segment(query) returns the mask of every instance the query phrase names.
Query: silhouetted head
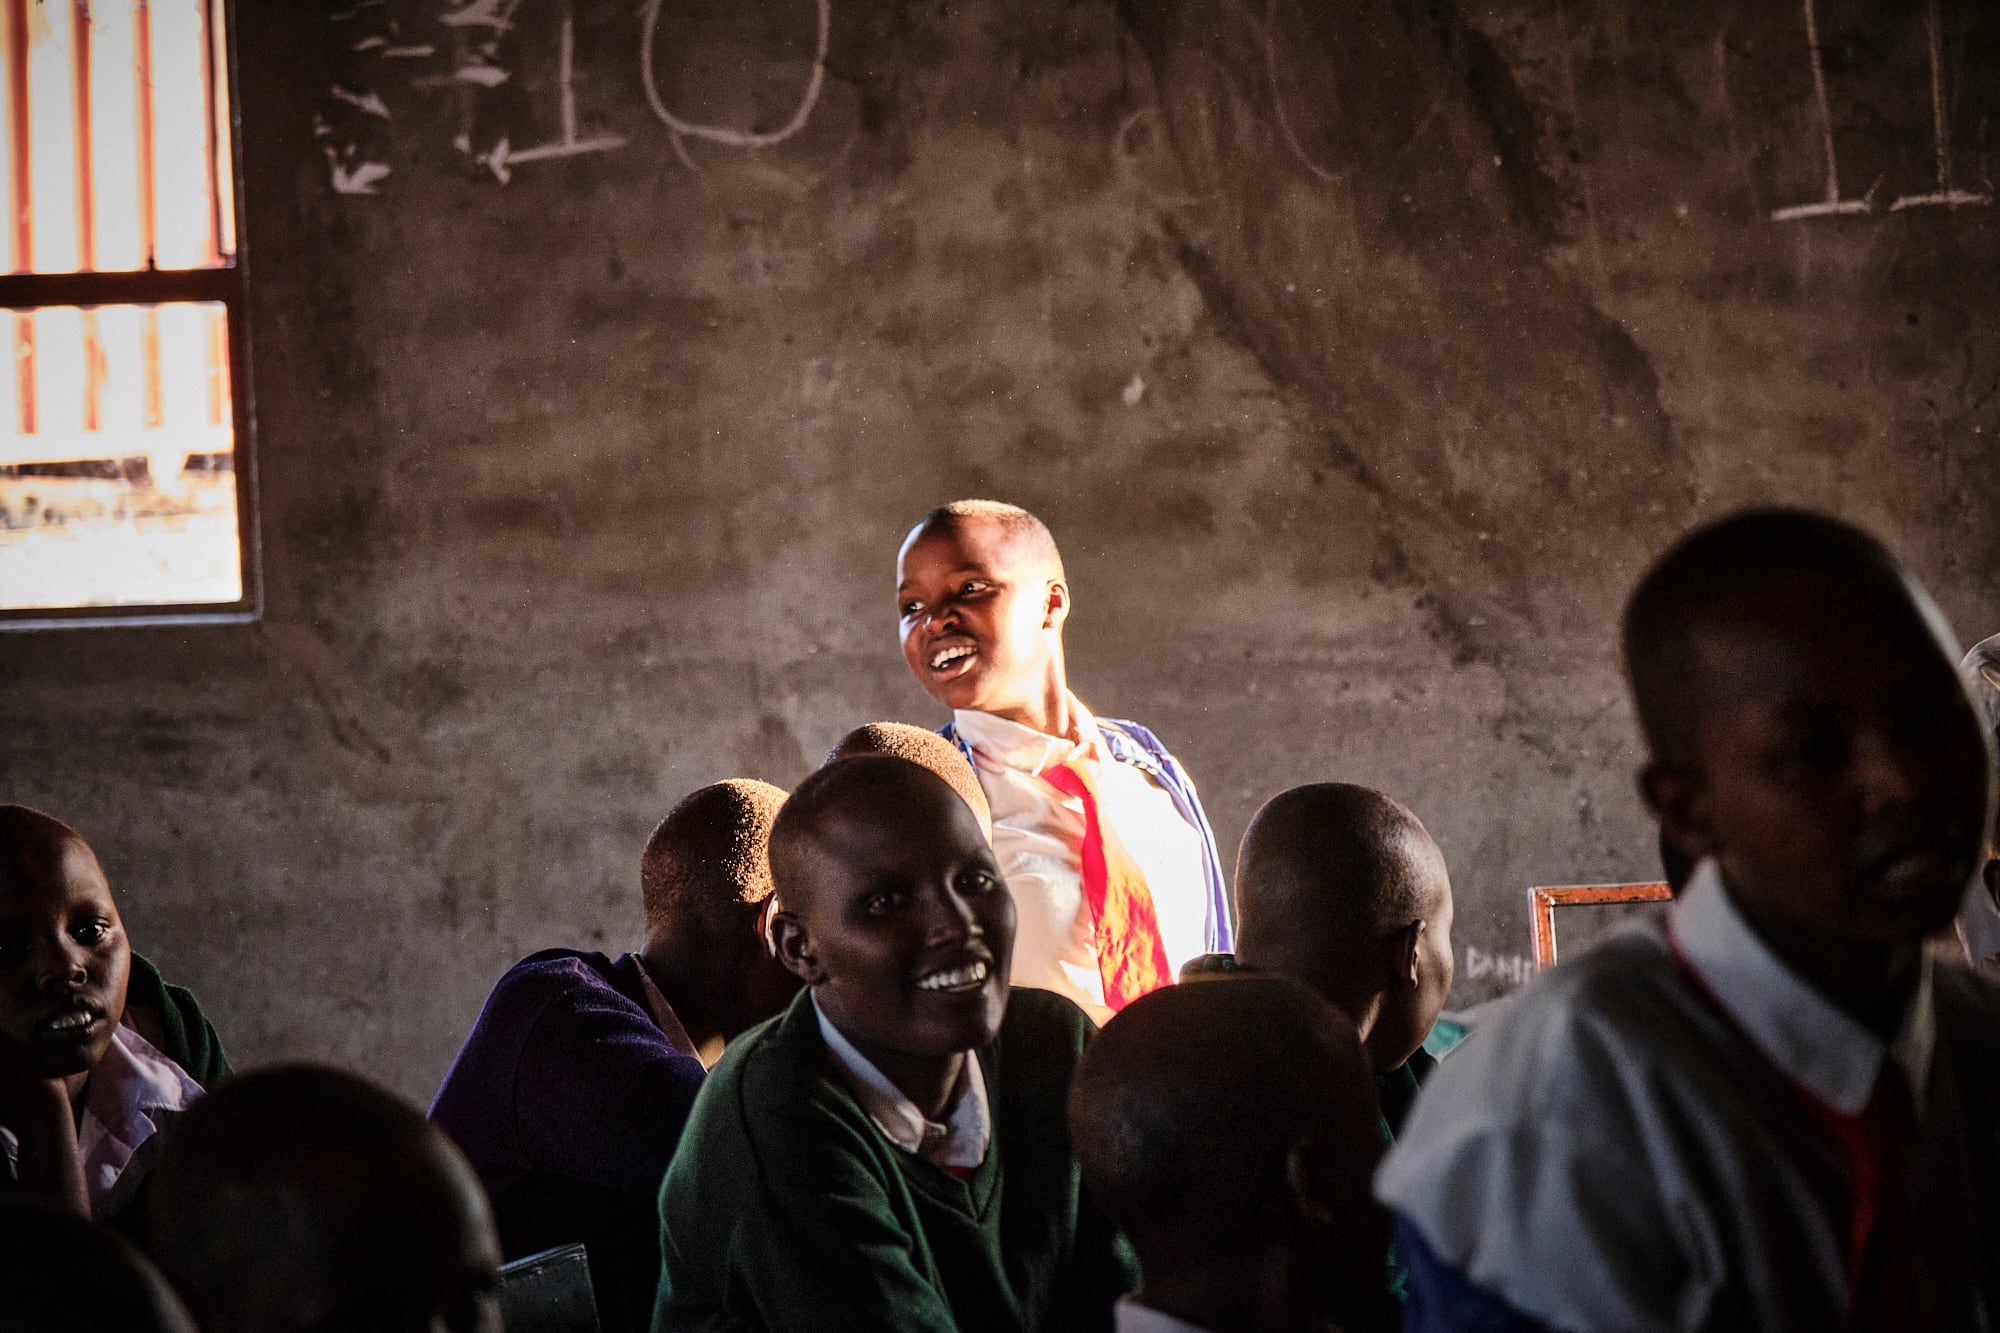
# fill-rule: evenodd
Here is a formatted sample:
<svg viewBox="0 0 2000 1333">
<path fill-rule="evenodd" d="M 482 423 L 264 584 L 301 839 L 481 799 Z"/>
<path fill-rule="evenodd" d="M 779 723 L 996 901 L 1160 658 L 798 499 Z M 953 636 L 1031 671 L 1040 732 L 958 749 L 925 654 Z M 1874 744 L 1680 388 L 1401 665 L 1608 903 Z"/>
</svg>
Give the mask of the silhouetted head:
<svg viewBox="0 0 2000 1333">
<path fill-rule="evenodd" d="M 1238 959 L 1248 969 L 1288 976 L 1306 984 L 1340 1008 L 1361 1029 L 1370 1059 L 1380 1071 L 1398 1067 L 1421 1045 L 1442 1009 L 1455 973 L 1451 937 L 1453 901 L 1443 855 L 1416 815 L 1377 791 L 1349 784 L 1323 783 L 1292 788 L 1269 801 L 1254 817 L 1241 845 L 1235 879 Z"/>
<path fill-rule="evenodd" d="M 1069 591 L 1060 555 L 1046 525 L 1023 509 L 994 501 L 966 500 L 931 511 L 906 537 L 898 557 L 898 611 L 901 642 L 907 665 L 926 692 L 950 709 L 972 709 L 1006 715 L 1064 685 L 1062 630 L 1069 608 Z"/>
<path fill-rule="evenodd" d="M 1068 1122 L 1087 1189 L 1130 1240 L 1142 1265 L 1140 1300 L 1167 1311 L 1212 1306 L 1221 1286 L 1283 1290 L 1288 1327 L 1306 1327 L 1380 1307 L 1386 1280 L 1387 1218 L 1370 1195 L 1370 1180 L 1385 1148 L 1370 1071 L 1352 1023 L 1313 992 L 1286 977 L 1244 975 L 1157 990 L 1119 1011 L 1086 1049 L 1073 1085 Z"/>
<path fill-rule="evenodd" d="M 903 759 L 879 755 L 840 760 L 809 775 L 781 809 L 771 840 L 771 861 L 782 906 L 776 920 L 780 958 L 814 990 L 825 1015 L 869 1058 L 885 1069 L 897 1054 L 934 1059 L 983 1047 L 997 1033 L 1005 1010 L 1014 931 L 1014 909 L 989 845 L 966 803 L 936 773 Z"/>
<path fill-rule="evenodd" d="M 771 957 L 764 943 L 763 919 L 774 890 L 768 855 L 769 835 L 786 793 L 771 784 L 749 779 L 731 779 L 700 788 L 683 799 L 656 827 L 641 858 L 641 882 L 649 935 L 648 957 L 705 960 L 716 965 L 703 970 L 723 979 L 733 994 L 717 1008 L 739 1016 L 730 1024 L 746 1026 L 783 1009 L 799 988 L 795 978 Z"/>
<path fill-rule="evenodd" d="M 192 1319 L 159 1273 L 127 1242 L 104 1227 L 75 1216 L 17 1202 L 0 1202 L 0 1331 L 20 1333 L 197 1333 Z"/>
<path fill-rule="evenodd" d="M 1714 856 L 1737 901 L 1763 929 L 1810 948 L 1812 943 L 1910 945 L 1948 924 L 1978 863 L 1990 802 L 1987 746 L 1954 665 L 1946 629 L 1929 599 L 1877 541 L 1843 522 L 1800 511 L 1755 509 L 1701 528 L 1673 547 L 1641 582 L 1625 612 L 1624 651 L 1637 711 L 1651 754 L 1640 785 L 1669 838 L 1691 859 Z"/>
<path fill-rule="evenodd" d="M 130 968 L 130 946 L 103 870 L 85 840 L 60 820 L 22 805 L 0 805 L 0 1039 L 18 1045 L 38 1070 L 49 1078 L 85 1075 L 103 1056 L 124 1013 Z"/>
<path fill-rule="evenodd" d="M 1997 762 L 2000 762 L 2000 634 L 1981 641 L 1964 658 L 1961 667 Z M 1988 891 L 2000 906 L 2000 829 L 1990 824 L 1982 877 Z"/>
<path fill-rule="evenodd" d="M 240 1075 L 198 1102 L 176 1120 L 148 1184 L 147 1219 L 157 1262 L 187 1302 L 205 1333 L 349 1333 L 360 1330 L 423 1330 L 427 1333 L 498 1333 L 497 1274 L 500 1253 L 488 1204 L 474 1173 L 455 1147 L 410 1104 L 352 1074 L 318 1066 L 286 1064 Z"/>
<path fill-rule="evenodd" d="M 937 732 L 901 722 L 888 721 L 865 724 L 848 733 L 829 754 L 827 763 L 868 754 L 888 755 L 916 763 L 943 778 L 968 805 L 990 842 L 992 830 L 991 806 L 975 771 L 960 748 Z"/>
</svg>

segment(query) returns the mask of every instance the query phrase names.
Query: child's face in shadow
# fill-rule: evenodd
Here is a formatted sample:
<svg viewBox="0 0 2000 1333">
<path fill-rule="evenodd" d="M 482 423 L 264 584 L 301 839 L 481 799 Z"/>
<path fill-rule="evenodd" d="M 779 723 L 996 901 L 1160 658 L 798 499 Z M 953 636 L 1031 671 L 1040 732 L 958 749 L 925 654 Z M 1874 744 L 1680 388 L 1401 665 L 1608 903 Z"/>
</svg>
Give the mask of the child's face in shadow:
<svg viewBox="0 0 2000 1333">
<path fill-rule="evenodd" d="M 0 1038 L 25 1052 L 31 1064 L 46 1077 L 64 1077 L 88 1072 L 101 1059 L 124 1013 L 130 965 L 129 943 L 103 873 L 90 849 L 75 839 L 53 839 L 51 844 L 14 857 L 0 873 Z"/>
<path fill-rule="evenodd" d="M 1885 579 L 1866 582 L 1818 573 L 1799 576 L 1704 622 L 1696 630 L 1700 716 L 1696 724 L 1694 772 L 1660 810 L 1691 852 L 1716 856 L 1731 887 L 1765 918 L 1811 933 L 1877 943 L 1911 943 L 1947 925 L 1978 866 L 1987 810 L 1987 762 L 1978 725 L 1954 670 L 1911 596 Z"/>
</svg>

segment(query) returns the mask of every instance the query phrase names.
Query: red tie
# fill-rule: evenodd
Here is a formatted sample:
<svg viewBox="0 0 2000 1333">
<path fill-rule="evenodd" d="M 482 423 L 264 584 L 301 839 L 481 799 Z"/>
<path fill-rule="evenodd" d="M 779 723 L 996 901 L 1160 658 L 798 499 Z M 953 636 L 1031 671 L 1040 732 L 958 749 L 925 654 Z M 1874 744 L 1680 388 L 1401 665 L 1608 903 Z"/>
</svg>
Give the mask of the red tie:
<svg viewBox="0 0 2000 1333">
<path fill-rule="evenodd" d="M 1085 828 L 1079 857 L 1084 895 L 1092 913 L 1098 962 L 1106 1006 L 1115 1012 L 1141 996 L 1170 983 L 1172 976 L 1160 932 L 1155 906 L 1141 870 L 1102 824 L 1096 787 L 1082 765 L 1054 765 L 1040 774 L 1056 790 L 1081 801 Z"/>
<path fill-rule="evenodd" d="M 1854 1275 L 1847 1328 L 1857 1333 L 1917 1330 L 1928 1328 L 1908 1201 L 1908 1150 L 1914 1119 L 1908 1082 L 1892 1056 L 1885 1060 L 1869 1105 L 1834 1133 L 1849 1159 L 1853 1182 L 1850 1236 L 1850 1270 Z"/>
</svg>

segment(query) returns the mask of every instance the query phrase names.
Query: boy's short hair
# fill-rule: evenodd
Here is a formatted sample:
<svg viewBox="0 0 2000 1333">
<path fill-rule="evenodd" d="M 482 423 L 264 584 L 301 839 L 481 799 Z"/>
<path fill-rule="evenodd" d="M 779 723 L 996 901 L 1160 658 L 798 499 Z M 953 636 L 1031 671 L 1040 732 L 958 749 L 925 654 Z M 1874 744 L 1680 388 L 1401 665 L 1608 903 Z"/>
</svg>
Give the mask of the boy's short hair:
<svg viewBox="0 0 2000 1333">
<path fill-rule="evenodd" d="M 1042 520 L 1024 508 L 1009 503 L 983 499 L 963 499 L 939 506 L 926 513 L 915 529 L 920 532 L 954 528 L 963 521 L 983 521 L 995 523 L 1011 539 L 1023 543 L 1027 550 L 1051 566 L 1059 579 L 1064 577 L 1062 558 L 1051 531 Z"/>
<path fill-rule="evenodd" d="M 297 1064 L 268 1067 L 236 1077 L 196 1103 L 174 1122 L 149 1181 L 147 1227 L 156 1260 L 204 1324 L 255 1328 L 276 1304 L 292 1308 L 386 1292 L 389 1305 L 436 1298 L 427 1281 L 447 1290 L 457 1273 L 419 1271 L 425 1256 L 435 1267 L 458 1261 L 460 1246 L 483 1268 L 500 1257 L 490 1212 L 476 1175 L 441 1130 L 401 1098 L 355 1075 L 329 1067 Z M 421 1314 L 421 1309 L 389 1308 L 381 1316 Z"/>
<path fill-rule="evenodd" d="M 769 861 L 777 895 L 787 910 L 803 915 L 814 898 L 812 889 L 818 874 L 821 828 L 828 815 L 836 809 L 886 789 L 899 797 L 909 791 L 909 783 L 934 784 L 936 791 L 957 797 L 948 784 L 925 766 L 888 754 L 864 754 L 831 762 L 806 777 L 785 801 L 772 827 L 769 845 Z"/>
<path fill-rule="evenodd" d="M 888 755 L 915 763 L 942 777 L 971 809 L 983 828 L 990 829 L 992 821 L 990 803 L 975 770 L 959 748 L 936 731 L 900 722 L 884 721 L 858 726 L 839 741 L 827 757 L 827 764 L 866 754 Z"/>
<path fill-rule="evenodd" d="M 17 1201 L 0 1201 L 0 1330 L 13 1333 L 197 1333 L 194 1322 L 163 1277 L 129 1243 L 105 1227 L 76 1216 Z"/>
<path fill-rule="evenodd" d="M 0 804 L 0 885 L 12 877 L 46 872 L 51 858 L 68 845 L 89 851 L 89 845 L 76 830 L 62 820 L 32 807 L 16 804 Z"/>
<path fill-rule="evenodd" d="M 731 779 L 697 789 L 673 808 L 652 833 L 641 859 L 642 894 L 649 938 L 660 939 L 689 917 L 711 922 L 733 908 L 756 908 L 772 893 L 767 844 L 777 812 L 787 797 L 779 787 L 753 779 Z"/>
<path fill-rule="evenodd" d="M 1131 1239 L 1144 1265 L 1173 1257 L 1249 1253 L 1267 1242 L 1279 1224 L 1289 1153 L 1301 1140 L 1314 1139 L 1320 1152 L 1354 1154 L 1362 1183 L 1383 1149 L 1369 1067 L 1353 1024 L 1310 989 L 1290 978 L 1245 974 L 1154 991 L 1115 1015 L 1086 1050 L 1073 1086 L 1069 1117 L 1077 1157 L 1091 1193 Z"/>
<path fill-rule="evenodd" d="M 1696 638 L 1698 629 L 1723 606 L 1758 594 L 1782 580 L 1802 575 L 1831 573 L 1894 585 L 1905 599 L 1915 594 L 1901 566 L 1875 538 L 1844 522 L 1812 512 L 1781 507 L 1744 510 L 1695 530 L 1675 544 L 1642 579 L 1627 605 L 1623 621 L 1623 654 L 1641 729 L 1656 759 L 1670 765 L 1690 761 L 1695 731 L 1703 705 Z"/>
</svg>

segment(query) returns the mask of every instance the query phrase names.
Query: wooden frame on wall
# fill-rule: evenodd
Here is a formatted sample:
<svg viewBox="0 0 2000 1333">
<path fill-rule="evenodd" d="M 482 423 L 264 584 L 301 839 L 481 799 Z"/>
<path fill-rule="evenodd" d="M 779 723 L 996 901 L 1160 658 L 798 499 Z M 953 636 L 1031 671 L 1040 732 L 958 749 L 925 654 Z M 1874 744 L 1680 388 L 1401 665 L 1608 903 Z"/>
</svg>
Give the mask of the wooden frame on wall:
<svg viewBox="0 0 2000 1333">
<path fill-rule="evenodd" d="M 1538 971 L 1554 966 L 1558 960 L 1555 914 L 1558 907 L 1603 906 L 1669 901 L 1672 897 L 1671 889 L 1665 882 L 1597 885 L 1537 886 L 1529 889 L 1531 913 L 1532 957 Z"/>
</svg>

